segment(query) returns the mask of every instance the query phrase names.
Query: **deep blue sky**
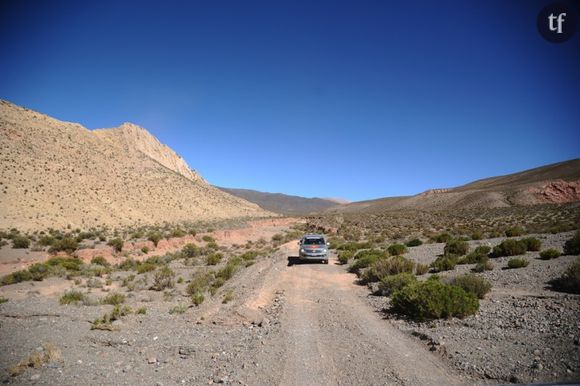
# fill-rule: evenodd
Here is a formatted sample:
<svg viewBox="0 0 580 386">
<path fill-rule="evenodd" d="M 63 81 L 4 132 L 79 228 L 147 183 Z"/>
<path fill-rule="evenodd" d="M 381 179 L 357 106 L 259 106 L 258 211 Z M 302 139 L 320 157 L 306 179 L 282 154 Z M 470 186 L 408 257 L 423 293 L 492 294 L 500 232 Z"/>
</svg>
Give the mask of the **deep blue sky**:
<svg viewBox="0 0 580 386">
<path fill-rule="evenodd" d="M 536 16 L 548 1 L 349 1 L 154 1 L 11 1 L 0 5 L 0 97 L 63 120 L 78 122 L 90 128 L 113 127 L 129 120 L 144 127 L 184 157 L 187 162 L 213 184 L 308 196 L 341 197 L 356 200 L 418 193 L 429 188 L 456 186 L 483 177 L 504 174 L 580 156 L 580 31 L 569 41 L 558 45 L 545 41 L 536 30 Z"/>
</svg>

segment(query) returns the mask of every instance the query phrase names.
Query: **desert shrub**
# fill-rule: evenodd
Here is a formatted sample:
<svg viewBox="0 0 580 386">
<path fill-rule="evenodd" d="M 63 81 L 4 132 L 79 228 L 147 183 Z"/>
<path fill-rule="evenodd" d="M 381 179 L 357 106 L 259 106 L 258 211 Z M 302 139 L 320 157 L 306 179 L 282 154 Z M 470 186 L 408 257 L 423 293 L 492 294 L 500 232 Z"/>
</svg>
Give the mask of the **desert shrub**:
<svg viewBox="0 0 580 386">
<path fill-rule="evenodd" d="M 199 247 L 191 243 L 187 243 L 182 249 L 182 253 L 184 257 L 189 258 L 195 257 L 200 255 L 201 251 Z"/>
<path fill-rule="evenodd" d="M 8 299 L 2 296 L 0 296 L 0 304 L 1 304 L 5 303 L 9 301 Z"/>
<path fill-rule="evenodd" d="M 75 258 L 59 257 L 53 257 L 49 259 L 44 263 L 52 267 L 61 267 L 69 271 L 80 271 L 84 263 L 80 260 Z"/>
<path fill-rule="evenodd" d="M 55 241 L 49 249 L 49 252 L 52 253 L 63 251 L 70 253 L 74 252 L 78 247 L 78 243 L 76 239 L 71 237 L 65 237 L 63 238 Z"/>
<path fill-rule="evenodd" d="M 242 261 L 240 258 L 232 258 L 227 262 L 226 266 L 216 272 L 215 276 L 217 280 L 218 279 L 220 278 L 226 280 L 226 281 L 230 279 L 235 273 L 238 269 Z"/>
<path fill-rule="evenodd" d="M 174 284 L 173 279 L 175 274 L 168 265 L 164 265 L 160 270 L 156 271 L 152 288 L 154 290 L 161 291 L 168 288 L 173 288 Z"/>
<path fill-rule="evenodd" d="M 180 228 L 175 228 L 171 233 L 171 237 L 178 238 L 178 237 L 182 237 L 186 235 L 186 232 Z"/>
<path fill-rule="evenodd" d="M 449 318 L 454 316 L 463 317 L 474 314 L 479 310 L 479 302 L 476 296 L 459 287 L 442 283 L 438 280 L 428 280 L 426 281 L 409 284 L 393 294 L 392 299 L 393 310 L 397 312 L 418 320 L 445 318 Z"/>
<path fill-rule="evenodd" d="M 147 311 L 147 308 L 145 307 L 142 307 L 138 308 L 135 312 L 135 314 L 140 315 L 145 315 Z"/>
<path fill-rule="evenodd" d="M 525 230 L 521 227 L 517 226 L 513 227 L 512 227 L 505 230 L 505 236 L 508 237 L 515 237 L 522 236 L 524 233 L 525 235 Z"/>
<path fill-rule="evenodd" d="M 357 251 L 363 249 L 367 249 L 372 247 L 372 243 L 368 242 L 347 242 L 337 247 L 337 250 L 348 251 L 356 252 Z"/>
<path fill-rule="evenodd" d="M 142 253 L 147 254 L 149 252 L 149 248 L 147 246 L 143 246 L 141 249 Z"/>
<path fill-rule="evenodd" d="M 29 281 L 33 278 L 31 273 L 27 270 L 21 270 L 9 274 L 4 276 L 1 281 L 1 285 L 6 285 L 18 283 L 25 281 Z"/>
<path fill-rule="evenodd" d="M 125 271 L 135 269 L 139 264 L 139 263 L 131 258 L 127 258 L 122 262 L 118 264 L 118 268 Z"/>
<path fill-rule="evenodd" d="M 457 264 L 458 260 L 457 256 L 449 255 L 447 256 L 441 256 L 431 263 L 430 266 L 433 270 L 435 272 L 437 272 L 453 270 Z"/>
<path fill-rule="evenodd" d="M 135 267 L 138 274 L 141 274 L 154 271 L 157 267 L 156 265 L 148 262 L 145 262 L 141 263 L 137 263 L 136 267 Z"/>
<path fill-rule="evenodd" d="M 528 266 L 529 262 L 528 260 L 521 258 L 511 258 L 508 262 L 508 268 L 513 269 L 520 268 Z"/>
<path fill-rule="evenodd" d="M 32 277 L 32 280 L 39 281 L 40 281 L 47 277 L 51 274 L 51 268 L 47 264 L 41 263 L 35 263 L 28 268 L 28 270 Z"/>
<path fill-rule="evenodd" d="M 257 251 L 255 251 L 251 250 L 253 251 L 248 251 L 243 253 L 240 257 L 242 259 L 247 262 L 255 260 L 258 256 L 259 255 Z"/>
<path fill-rule="evenodd" d="M 272 242 L 280 242 L 284 240 L 284 235 L 279 233 L 274 235 L 273 235 L 271 239 Z"/>
<path fill-rule="evenodd" d="M 414 247 L 422 245 L 423 243 L 420 239 L 416 238 L 409 241 L 405 244 L 408 247 Z"/>
<path fill-rule="evenodd" d="M 415 276 L 409 273 L 400 273 L 395 275 L 390 275 L 382 278 L 379 285 L 379 289 L 383 295 L 391 296 L 395 292 L 400 290 L 406 286 L 410 284 L 415 283 L 417 280 Z"/>
<path fill-rule="evenodd" d="M 448 233 L 443 233 L 436 235 L 432 238 L 433 240 L 434 241 L 438 243 L 445 243 L 449 241 L 453 237 Z"/>
<path fill-rule="evenodd" d="M 519 240 L 511 239 L 507 239 L 498 245 L 493 248 L 491 255 L 492 257 L 513 256 L 521 255 L 525 254 L 527 250 L 527 246 L 525 242 Z"/>
<path fill-rule="evenodd" d="M 349 268 L 349 272 L 359 274 L 360 270 L 368 267 L 377 260 L 381 258 L 385 258 L 387 255 L 385 251 L 377 250 L 368 250 L 358 254 L 355 259 L 351 264 Z"/>
<path fill-rule="evenodd" d="M 202 238 L 203 241 L 208 243 L 213 242 L 215 242 L 215 240 L 212 236 L 206 235 L 205 234 Z"/>
<path fill-rule="evenodd" d="M 480 252 L 487 250 L 489 253 L 489 247 L 485 247 L 487 248 L 478 251 L 477 249 L 463 257 L 458 260 L 458 264 L 475 264 L 484 262 L 488 260 L 488 254 L 486 253 L 482 253 Z"/>
<path fill-rule="evenodd" d="M 108 241 L 107 245 L 112 246 L 117 252 L 121 252 L 124 245 L 124 241 L 120 238 L 115 238 Z"/>
<path fill-rule="evenodd" d="M 554 259 L 560 257 L 561 253 L 557 250 L 553 248 L 551 248 L 540 252 L 540 258 L 543 260 L 547 260 Z"/>
<path fill-rule="evenodd" d="M 539 251 L 541 248 L 541 241 L 534 237 L 528 237 L 521 240 L 519 241 L 523 242 L 526 246 L 526 250 L 529 251 Z"/>
<path fill-rule="evenodd" d="M 13 248 L 18 249 L 22 249 L 29 248 L 30 244 L 30 240 L 28 237 L 19 235 L 13 238 L 12 243 Z"/>
<path fill-rule="evenodd" d="M 193 304 L 197 306 L 198 306 L 204 302 L 205 298 L 202 292 L 196 292 L 190 296 Z"/>
<path fill-rule="evenodd" d="M 209 255 L 208 255 L 206 259 L 207 265 L 217 265 L 222 260 L 223 256 L 221 253 L 213 253 Z"/>
<path fill-rule="evenodd" d="M 150 232 L 147 237 L 148 240 L 154 243 L 155 247 L 157 247 L 158 243 L 162 238 L 162 237 L 161 233 L 157 232 Z"/>
<path fill-rule="evenodd" d="M 471 239 L 474 240 L 480 240 L 484 237 L 483 236 L 482 232 L 478 231 L 476 231 L 471 234 Z"/>
<path fill-rule="evenodd" d="M 565 242 L 564 249 L 564 254 L 567 255 L 580 255 L 580 231 L 577 231 L 573 237 Z"/>
<path fill-rule="evenodd" d="M 226 304 L 233 300 L 234 299 L 234 295 L 233 291 L 230 290 L 225 293 L 223 298 L 222 300 L 222 304 Z"/>
<path fill-rule="evenodd" d="M 100 266 L 109 267 L 110 265 L 110 263 L 102 256 L 96 256 L 91 259 L 91 264 L 102 265 Z"/>
<path fill-rule="evenodd" d="M 481 246 L 477 246 L 473 252 L 474 252 L 481 255 L 488 255 L 491 251 L 491 247 L 490 247 L 486 245 L 479 245 Z"/>
<path fill-rule="evenodd" d="M 405 245 L 401 244 L 392 244 L 394 245 L 390 245 L 387 250 L 388 250 L 389 254 L 396 256 L 402 255 L 407 252 L 407 249 Z"/>
<path fill-rule="evenodd" d="M 75 304 L 79 302 L 84 302 L 87 298 L 85 294 L 79 291 L 75 290 L 72 290 L 65 292 L 61 297 L 59 301 L 61 305 Z"/>
<path fill-rule="evenodd" d="M 213 274 L 209 272 L 196 272 L 192 277 L 191 281 L 186 288 L 186 292 L 190 295 L 194 295 L 197 293 L 203 293 L 209 287 L 212 282 L 213 278 Z"/>
<path fill-rule="evenodd" d="M 487 257 L 486 260 L 478 263 L 476 265 L 473 269 L 474 272 L 480 273 L 486 271 L 493 270 L 493 264 Z"/>
<path fill-rule="evenodd" d="M 411 273 L 414 271 L 415 263 L 401 256 L 394 256 L 386 258 L 384 257 L 377 259 L 371 263 L 367 270 L 364 271 L 361 276 L 361 282 L 364 283 L 376 282 L 381 280 L 388 275 L 395 275 L 401 273 Z"/>
<path fill-rule="evenodd" d="M 469 248 L 468 242 L 464 241 L 455 239 L 456 240 L 449 240 L 446 244 L 444 248 L 444 255 L 448 256 L 449 255 L 463 256 L 464 255 L 468 252 Z"/>
<path fill-rule="evenodd" d="M 184 304 L 178 304 L 169 310 L 169 314 L 182 314 L 186 312 L 188 307 Z"/>
<path fill-rule="evenodd" d="M 567 269 L 561 277 L 552 280 L 548 283 L 551 284 L 553 289 L 560 291 L 569 293 L 580 294 L 580 257 L 578 257 Z"/>
<path fill-rule="evenodd" d="M 451 279 L 450 284 L 460 287 L 466 291 L 473 294 L 479 298 L 479 299 L 483 299 L 488 292 L 490 291 L 492 286 L 490 282 L 484 278 L 473 274 L 465 274 Z"/>
<path fill-rule="evenodd" d="M 49 235 L 43 235 L 37 242 L 38 244 L 42 246 L 51 246 L 56 240 L 53 236 Z"/>
<path fill-rule="evenodd" d="M 95 319 L 92 323 L 91 329 L 108 330 L 114 330 L 112 323 L 113 321 L 118 320 L 122 317 L 128 315 L 132 312 L 131 308 L 129 306 L 125 306 L 121 307 L 120 305 L 116 305 L 111 312 L 103 315 L 103 317 Z"/>
<path fill-rule="evenodd" d="M 417 263 L 415 269 L 415 274 L 417 275 L 421 275 L 426 274 L 429 270 L 429 265 L 420 263 Z"/>
<path fill-rule="evenodd" d="M 338 261 L 342 264 L 344 265 L 348 263 L 349 259 L 353 257 L 354 253 L 353 251 L 345 250 L 347 251 L 342 251 L 338 253 Z"/>
<path fill-rule="evenodd" d="M 101 302 L 102 304 L 117 305 L 121 304 L 125 302 L 125 295 L 115 292 L 111 292 L 102 299 Z"/>
</svg>

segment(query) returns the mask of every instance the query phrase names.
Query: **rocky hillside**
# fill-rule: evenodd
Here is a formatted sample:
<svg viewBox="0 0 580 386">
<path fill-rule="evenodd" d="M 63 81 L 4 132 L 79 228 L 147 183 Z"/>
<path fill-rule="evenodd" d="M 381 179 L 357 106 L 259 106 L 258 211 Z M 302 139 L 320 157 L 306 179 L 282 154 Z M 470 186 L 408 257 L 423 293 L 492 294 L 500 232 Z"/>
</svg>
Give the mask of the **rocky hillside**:
<svg viewBox="0 0 580 386">
<path fill-rule="evenodd" d="M 496 208 L 555 203 L 564 203 L 580 201 L 580 158 L 568 161 L 549 165 L 509 175 L 489 178 L 473 182 L 459 187 L 447 189 L 432 189 L 414 196 L 394 197 L 352 203 L 328 209 L 332 212 L 352 213 L 361 211 L 394 210 L 448 210 L 486 208 Z"/>
<path fill-rule="evenodd" d="M 246 189 L 240 189 L 217 187 L 226 192 L 249 201 L 255 203 L 264 209 L 277 213 L 291 215 L 295 215 L 308 214 L 321 211 L 339 205 L 335 199 L 309 198 L 278 193 L 269 193 Z"/>
<path fill-rule="evenodd" d="M 254 204 L 219 190 L 208 184 L 175 153 L 142 128 L 131 124 L 124 124 L 118 128 L 92 131 L 76 123 L 63 122 L 5 101 L 0 101 L 0 221 L 2 228 L 16 227 L 23 230 L 45 229 L 49 227 L 60 228 L 70 225 L 74 227 L 109 226 L 179 222 L 240 217 L 254 217 L 272 215 Z"/>
</svg>

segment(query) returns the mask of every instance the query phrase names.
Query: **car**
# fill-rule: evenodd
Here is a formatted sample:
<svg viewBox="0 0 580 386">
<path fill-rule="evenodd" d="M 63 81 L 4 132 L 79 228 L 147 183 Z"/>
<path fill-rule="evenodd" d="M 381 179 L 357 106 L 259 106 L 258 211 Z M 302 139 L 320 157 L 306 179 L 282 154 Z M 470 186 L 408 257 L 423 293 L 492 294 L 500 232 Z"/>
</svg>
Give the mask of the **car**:
<svg viewBox="0 0 580 386">
<path fill-rule="evenodd" d="M 308 260 L 319 261 L 325 264 L 328 264 L 329 252 L 329 247 L 330 243 L 326 241 L 325 236 L 320 234 L 306 234 L 302 238 L 298 243 L 300 247 L 299 250 L 299 256 L 300 260 Z"/>
</svg>

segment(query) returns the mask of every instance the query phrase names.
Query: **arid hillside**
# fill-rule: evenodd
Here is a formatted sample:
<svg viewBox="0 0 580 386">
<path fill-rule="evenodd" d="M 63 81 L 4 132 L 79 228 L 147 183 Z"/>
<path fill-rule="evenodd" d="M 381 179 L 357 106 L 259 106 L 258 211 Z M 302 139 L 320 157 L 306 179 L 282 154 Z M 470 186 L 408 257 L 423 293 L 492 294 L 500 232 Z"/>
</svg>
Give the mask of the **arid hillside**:
<svg viewBox="0 0 580 386">
<path fill-rule="evenodd" d="M 142 128 L 131 124 L 124 124 L 117 128 L 91 131 L 79 124 L 61 121 L 5 101 L 0 101 L 0 223 L 2 228 L 16 227 L 23 230 L 71 227 L 115 226 L 169 222 L 173 223 L 239 217 L 256 217 L 272 215 L 254 204 L 221 191 L 208 184 L 175 153 Z"/>
<path fill-rule="evenodd" d="M 321 211 L 341 204 L 335 200 L 319 198 L 309 198 L 278 193 L 270 193 L 247 189 L 240 189 L 217 187 L 226 192 L 249 201 L 255 203 L 264 209 L 277 213 L 292 215 L 302 215 Z"/>
<path fill-rule="evenodd" d="M 569 161 L 558 163 L 500 177 L 494 177 L 473 182 L 459 187 L 447 189 L 432 189 L 417 195 L 401 197 L 392 197 L 353 203 L 330 208 L 328 212 L 341 213 L 370 212 L 396 210 L 420 210 L 435 211 L 465 209 L 507 208 L 508 207 L 543 204 L 560 204 L 580 201 L 580 158 Z"/>
</svg>

